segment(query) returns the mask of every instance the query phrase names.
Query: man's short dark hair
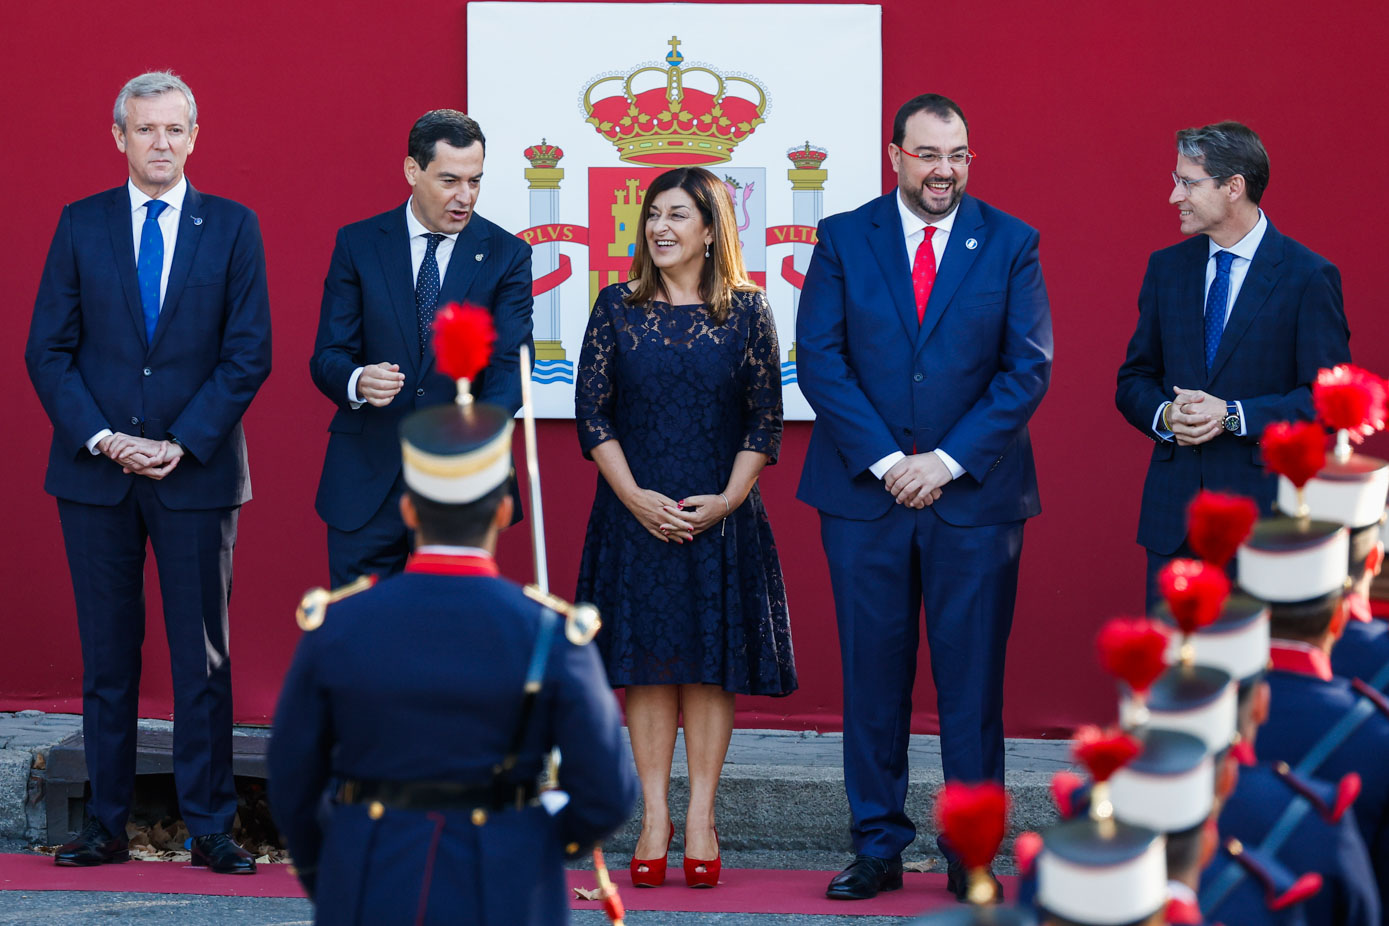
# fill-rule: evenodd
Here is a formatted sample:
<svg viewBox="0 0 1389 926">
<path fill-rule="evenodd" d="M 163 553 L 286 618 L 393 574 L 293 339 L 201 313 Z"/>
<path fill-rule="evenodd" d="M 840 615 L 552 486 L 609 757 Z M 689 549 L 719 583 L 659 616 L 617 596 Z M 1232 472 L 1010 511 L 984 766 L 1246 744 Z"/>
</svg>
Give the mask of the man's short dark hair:
<svg viewBox="0 0 1389 926">
<path fill-rule="evenodd" d="M 464 504 L 447 504 L 428 499 L 406 488 L 418 518 L 418 533 L 427 543 L 457 546 L 481 546 L 485 540 L 501 500 L 509 494 L 509 480 L 504 482 L 475 501 Z"/>
<path fill-rule="evenodd" d="M 1270 632 L 1274 637 L 1307 641 L 1315 640 L 1326 632 L 1343 598 L 1343 592 L 1339 590 L 1307 601 L 1292 603 L 1274 603 L 1270 605 Z"/>
<path fill-rule="evenodd" d="M 450 109 L 441 109 L 424 113 L 411 128 L 408 138 L 408 154 L 422 169 L 426 169 L 435 154 L 437 142 L 442 141 L 455 148 L 466 148 L 475 143 L 482 145 L 485 154 L 485 138 L 477 122 L 464 113 Z"/>
<path fill-rule="evenodd" d="M 952 100 L 940 94 L 928 93 L 919 95 L 909 100 L 899 108 L 894 118 L 893 126 L 892 143 L 900 148 L 905 136 L 906 123 L 913 116 L 922 111 L 948 121 L 952 116 L 957 116 L 964 125 L 968 135 L 968 123 L 961 108 Z"/>
<path fill-rule="evenodd" d="M 1211 177 L 1217 178 L 1217 186 L 1224 186 L 1227 180 L 1236 175 L 1244 176 L 1247 195 L 1252 203 L 1258 204 L 1268 184 L 1270 171 L 1268 155 L 1258 135 L 1249 127 L 1234 121 L 1224 121 L 1202 127 L 1180 130 L 1176 135 L 1178 153 L 1203 166 Z"/>
</svg>

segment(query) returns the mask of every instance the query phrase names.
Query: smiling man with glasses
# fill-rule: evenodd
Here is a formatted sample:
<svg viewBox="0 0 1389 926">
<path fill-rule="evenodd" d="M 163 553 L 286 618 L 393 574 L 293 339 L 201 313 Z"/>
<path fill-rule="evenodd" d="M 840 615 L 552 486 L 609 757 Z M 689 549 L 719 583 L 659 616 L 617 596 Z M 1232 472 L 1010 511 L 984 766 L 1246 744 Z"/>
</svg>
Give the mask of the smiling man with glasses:
<svg viewBox="0 0 1389 926">
<path fill-rule="evenodd" d="M 1002 686 L 1005 648 L 1012 620 L 1024 521 L 1041 510 L 1027 424 L 1049 386 L 1053 332 L 1034 228 L 965 193 L 972 159 L 968 125 L 958 104 L 938 94 L 924 94 L 905 103 L 897 113 L 887 153 L 898 178 L 897 189 L 853 211 L 825 219 L 806 278 L 797 322 L 798 382 L 817 415 L 797 496 L 818 509 L 835 601 L 844 676 L 844 764 L 856 859 L 827 888 L 828 897 L 855 901 L 902 886 L 902 853 L 915 840 L 916 828 L 905 812 L 908 737 L 923 604 L 940 720 L 942 763 L 946 781 L 1003 781 Z M 946 845 L 950 886 L 962 900 L 967 886 L 964 867 Z"/>
<path fill-rule="evenodd" d="M 1147 604 L 1156 602 L 1156 574 L 1171 557 L 1192 555 L 1186 543 L 1186 506 L 1202 487 L 1253 497 L 1264 512 L 1272 505 L 1276 482 L 1264 469 L 1258 441 L 1267 423 L 1313 418 L 1310 386 L 1320 369 L 1350 360 L 1339 272 L 1333 264 L 1277 231 L 1259 206 L 1269 179 L 1269 159 L 1260 138 L 1245 125 L 1229 121 L 1177 132 L 1177 158 L 1168 201 L 1177 208 L 1181 232 L 1194 238 L 1151 254 L 1139 297 L 1139 321 L 1118 374 L 1116 405 L 1135 428 L 1155 442 L 1143 494 L 1137 540 L 1148 552 Z"/>
</svg>

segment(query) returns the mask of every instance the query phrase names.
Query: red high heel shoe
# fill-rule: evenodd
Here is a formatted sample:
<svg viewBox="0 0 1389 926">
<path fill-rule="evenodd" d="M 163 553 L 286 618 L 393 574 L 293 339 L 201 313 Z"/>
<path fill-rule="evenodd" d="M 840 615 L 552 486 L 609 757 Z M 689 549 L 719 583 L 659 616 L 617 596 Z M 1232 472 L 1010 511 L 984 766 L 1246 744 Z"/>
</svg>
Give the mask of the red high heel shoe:
<svg viewBox="0 0 1389 926">
<path fill-rule="evenodd" d="M 641 859 L 633 857 L 630 863 L 630 874 L 632 883 L 636 887 L 658 887 L 663 884 L 666 876 L 669 850 L 673 841 L 674 825 L 672 821 L 666 851 L 661 857 L 653 859 Z M 645 871 L 638 870 L 645 866 Z"/>
<path fill-rule="evenodd" d="M 721 851 L 718 847 L 718 834 L 716 826 L 714 832 L 716 843 L 716 857 L 711 860 L 704 860 L 692 858 L 687 855 L 683 860 L 683 867 L 687 886 L 693 888 L 711 888 L 718 885 L 721 871 Z M 702 867 L 704 871 L 697 871 Z"/>
</svg>

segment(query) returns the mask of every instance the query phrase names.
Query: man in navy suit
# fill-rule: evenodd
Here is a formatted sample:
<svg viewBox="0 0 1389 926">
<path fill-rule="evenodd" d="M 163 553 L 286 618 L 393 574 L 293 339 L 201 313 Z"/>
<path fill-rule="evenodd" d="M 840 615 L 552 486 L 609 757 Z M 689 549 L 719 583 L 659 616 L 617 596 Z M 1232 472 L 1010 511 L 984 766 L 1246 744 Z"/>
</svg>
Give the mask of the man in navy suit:
<svg viewBox="0 0 1389 926">
<path fill-rule="evenodd" d="M 1350 360 L 1339 272 L 1333 264 L 1277 231 L 1258 205 L 1269 180 L 1269 158 L 1258 136 L 1242 123 L 1224 122 L 1177 132 L 1177 159 L 1170 202 L 1178 208 L 1181 232 L 1193 238 L 1151 254 L 1139 296 L 1139 320 L 1117 378 L 1116 405 L 1131 424 L 1154 443 L 1142 499 L 1137 540 L 1148 552 L 1147 607 L 1157 602 L 1156 575 L 1171 557 L 1192 555 L 1186 544 L 1186 507 L 1201 488 L 1250 496 L 1266 514 L 1274 502 L 1276 478 L 1264 469 L 1258 441 L 1269 422 L 1313 418 L 1310 387 L 1320 369 Z"/>
<path fill-rule="evenodd" d="M 1053 332 L 1034 229 L 965 193 L 970 160 L 967 123 L 957 104 L 929 93 L 912 99 L 897 112 L 889 153 L 899 188 L 855 210 L 823 221 L 804 287 L 797 326 L 799 384 L 817 415 L 797 496 L 818 509 L 835 599 L 844 676 L 845 774 L 857 860 L 829 886 L 829 897 L 858 900 L 901 885 L 901 853 L 915 839 L 915 828 L 904 812 L 911 703 L 923 602 L 940 718 L 943 768 L 947 780 L 978 781 L 1003 779 L 1002 690 L 1005 646 L 1012 619 L 1024 520 L 1041 510 L 1027 424 L 1049 386 Z M 964 870 L 944 845 L 951 862 L 951 887 L 964 896 Z"/>
<path fill-rule="evenodd" d="M 173 758 L 180 810 L 193 839 L 193 860 L 222 872 L 253 873 L 255 861 L 229 837 L 237 804 L 232 775 L 232 703 L 228 640 L 228 604 L 239 507 L 251 498 L 242 417 L 271 368 L 270 320 L 263 249 L 256 215 L 239 203 L 195 191 L 183 172 L 199 131 L 192 91 L 172 73 L 153 72 L 131 79 L 115 101 L 113 135 L 130 168 L 127 184 L 64 206 L 43 272 L 26 349 L 27 369 L 54 429 L 44 488 L 56 496 L 74 588 L 83 659 L 84 748 L 91 786 L 90 823 L 55 856 L 59 865 L 95 865 L 129 858 L 125 830 L 134 788 L 138 696 L 144 623 L 143 566 L 147 541 L 156 556 L 172 668 L 175 715 Z"/>
<path fill-rule="evenodd" d="M 410 130 L 404 172 L 413 193 L 404 205 L 339 230 L 325 285 L 311 371 L 315 384 L 338 407 L 329 425 L 330 437 L 316 499 L 316 510 L 327 525 L 330 574 L 333 585 L 342 585 L 364 574 L 392 575 L 404 567 L 411 545 L 397 506 L 403 488 L 396 428 L 415 409 L 454 400 L 455 384 L 435 369 L 431 330 L 435 307 L 456 301 L 476 304 L 492 311 L 497 335 L 491 361 L 473 385 L 474 397 L 514 412 L 521 406 L 518 347 L 532 342 L 531 250 L 529 245 L 474 212 L 483 176 L 485 140 L 478 123 L 459 111 L 437 110 L 424 114 Z"/>
</svg>

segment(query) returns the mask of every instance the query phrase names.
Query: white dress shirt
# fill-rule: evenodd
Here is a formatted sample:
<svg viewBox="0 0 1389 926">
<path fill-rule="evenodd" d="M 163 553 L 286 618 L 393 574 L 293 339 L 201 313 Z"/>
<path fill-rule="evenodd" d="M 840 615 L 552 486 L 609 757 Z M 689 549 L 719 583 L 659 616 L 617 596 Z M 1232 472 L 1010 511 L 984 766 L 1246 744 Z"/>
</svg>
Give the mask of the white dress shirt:
<svg viewBox="0 0 1389 926">
<path fill-rule="evenodd" d="M 147 214 L 146 204 L 155 198 L 167 204 L 156 220 L 163 239 L 163 261 L 159 291 L 159 298 L 161 310 L 166 294 L 177 238 L 179 221 L 187 189 L 186 177 L 181 177 L 176 185 L 157 197 L 150 197 L 138 188 L 131 179 L 127 181 L 127 188 L 130 200 L 135 264 L 138 268 L 142 233 Z M 86 446 L 93 455 L 99 455 L 97 445 L 106 437 L 113 433 L 108 427 L 98 432 L 88 440 Z"/>
<path fill-rule="evenodd" d="M 412 269 L 412 283 L 417 283 L 420 269 L 427 251 L 429 230 L 413 215 L 413 195 L 405 206 L 406 223 L 410 242 Z M 443 239 L 438 243 L 435 255 L 441 283 L 445 279 L 448 266 L 459 233 L 444 234 Z M 364 368 L 358 366 L 349 379 L 347 390 L 348 400 L 353 409 L 360 408 L 364 403 L 357 393 L 357 383 Z"/>
<path fill-rule="evenodd" d="M 898 190 L 897 203 L 904 233 L 904 242 L 910 267 L 914 271 L 917 251 L 924 237 L 924 229 L 928 224 L 907 207 Z M 939 271 L 953 223 L 958 211 L 958 206 L 936 223 L 931 223 L 935 229 L 931 241 L 937 269 Z M 882 479 L 888 471 L 906 455 L 899 451 L 895 451 L 870 466 L 870 470 L 876 478 Z M 936 448 L 934 452 L 945 465 L 954 479 L 963 474 L 964 470 L 951 456 L 940 448 Z"/>
<path fill-rule="evenodd" d="M 1238 242 L 1230 248 L 1222 248 L 1213 240 L 1208 240 L 1209 249 L 1203 293 L 1203 305 L 1218 272 L 1217 253 L 1227 251 L 1234 255 L 1230 270 L 1230 281 L 1228 299 L 1225 309 L 1225 321 L 1227 325 L 1232 310 L 1256 252 L 1268 228 L 1267 216 L 1259 209 L 1259 218 L 1254 227 Z M 1162 426 L 1162 415 L 1171 402 L 1167 401 L 1160 404 L 1154 418 L 1153 431 L 1167 441 L 1173 440 L 1173 433 Z M 1233 400 L 1242 425 L 1237 435 L 1245 436 L 1247 432 L 1241 401 Z"/>
</svg>

